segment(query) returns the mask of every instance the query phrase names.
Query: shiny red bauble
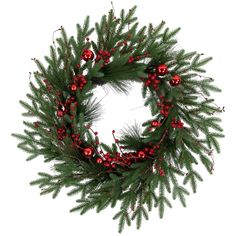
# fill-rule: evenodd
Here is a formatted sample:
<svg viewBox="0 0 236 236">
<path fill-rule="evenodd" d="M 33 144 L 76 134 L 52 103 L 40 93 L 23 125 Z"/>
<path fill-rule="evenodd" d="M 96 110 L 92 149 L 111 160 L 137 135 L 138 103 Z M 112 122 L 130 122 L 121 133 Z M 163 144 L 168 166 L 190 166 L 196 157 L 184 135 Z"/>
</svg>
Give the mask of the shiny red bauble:
<svg viewBox="0 0 236 236">
<path fill-rule="evenodd" d="M 85 49 L 82 54 L 81 58 L 86 61 L 93 60 L 94 56 L 94 54 L 91 50 L 87 49 Z"/>
<path fill-rule="evenodd" d="M 181 82 L 181 77 L 177 75 L 172 76 L 172 79 L 170 81 L 170 85 L 173 86 L 178 86 Z"/>
<path fill-rule="evenodd" d="M 167 65 L 163 64 L 162 64 L 158 66 L 157 65 L 156 70 L 157 74 L 163 76 L 167 74 L 168 73 L 168 69 Z"/>
</svg>

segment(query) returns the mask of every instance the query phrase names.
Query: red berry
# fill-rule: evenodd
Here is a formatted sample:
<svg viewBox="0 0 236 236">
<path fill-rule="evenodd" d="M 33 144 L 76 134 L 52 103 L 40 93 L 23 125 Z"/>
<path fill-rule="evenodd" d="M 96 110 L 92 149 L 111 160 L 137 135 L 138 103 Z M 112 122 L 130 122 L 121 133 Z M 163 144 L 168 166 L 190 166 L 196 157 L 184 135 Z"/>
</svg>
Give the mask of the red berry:
<svg viewBox="0 0 236 236">
<path fill-rule="evenodd" d="M 91 157 L 93 154 L 93 149 L 89 147 L 85 148 L 83 150 L 83 155 L 87 157 Z"/>
<path fill-rule="evenodd" d="M 153 126 L 151 127 L 156 127 L 160 126 L 161 123 L 159 121 L 155 120 L 153 121 L 152 121 L 151 125 Z"/>
<path fill-rule="evenodd" d="M 34 123 L 35 128 L 38 128 L 39 127 L 39 123 L 37 121 L 35 122 Z"/>
<path fill-rule="evenodd" d="M 112 163 L 111 166 L 112 168 L 116 168 L 116 164 L 114 163 Z"/>
<path fill-rule="evenodd" d="M 145 152 L 143 151 L 139 151 L 137 155 L 138 157 L 144 159 L 146 156 Z"/>
<path fill-rule="evenodd" d="M 135 62 L 134 61 L 134 57 L 132 56 L 130 56 L 128 62 L 129 63 Z"/>
<path fill-rule="evenodd" d="M 110 167 L 110 163 L 107 161 L 105 161 L 103 165 L 106 167 Z"/>
<path fill-rule="evenodd" d="M 96 161 L 96 163 L 101 164 L 103 162 L 102 158 L 97 158 Z"/>
<path fill-rule="evenodd" d="M 71 86 L 71 90 L 74 91 L 78 90 L 77 89 L 77 85 L 76 84 L 72 84 Z"/>
<path fill-rule="evenodd" d="M 165 174 L 163 170 L 164 169 L 159 168 L 159 172 L 160 176 L 165 176 Z"/>
<path fill-rule="evenodd" d="M 153 73 L 149 73 L 148 76 L 149 79 L 154 80 L 155 80 L 157 76 L 155 76 L 157 75 Z"/>
<path fill-rule="evenodd" d="M 58 110 L 57 113 L 58 118 L 59 117 L 63 117 L 64 116 L 64 112 L 62 110 Z"/>
</svg>

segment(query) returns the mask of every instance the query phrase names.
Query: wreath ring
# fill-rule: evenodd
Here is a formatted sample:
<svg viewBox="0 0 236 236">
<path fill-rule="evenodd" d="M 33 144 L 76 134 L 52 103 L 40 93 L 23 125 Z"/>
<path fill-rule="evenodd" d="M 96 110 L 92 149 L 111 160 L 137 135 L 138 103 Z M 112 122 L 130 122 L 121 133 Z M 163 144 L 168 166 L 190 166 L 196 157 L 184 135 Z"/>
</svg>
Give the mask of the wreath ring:
<svg viewBox="0 0 236 236">
<path fill-rule="evenodd" d="M 63 27 L 59 28 L 62 34 L 50 48 L 50 56 L 45 56 L 47 68 L 39 60 L 33 59 L 39 69 L 34 74 L 36 84 L 30 81 L 31 94 L 26 94 L 32 104 L 20 101 L 26 111 L 23 115 L 37 120 L 23 122 L 27 127 L 23 134 L 12 134 L 20 140 L 18 147 L 30 154 L 27 160 L 31 160 L 39 156 L 44 156 L 45 162 L 52 162 L 55 173 L 51 174 L 43 172 L 38 173 L 40 177 L 30 183 L 39 186 L 42 194 L 52 193 L 54 199 L 63 187 L 72 187 L 68 195 L 79 194 L 78 205 L 73 208 L 71 212 L 79 210 L 82 214 L 93 208 L 99 212 L 109 205 L 116 206 L 117 202 L 121 203 L 119 212 L 113 218 L 119 220 L 119 231 L 121 232 L 125 224 L 130 225 L 131 221 L 135 219 L 139 228 L 143 217 L 148 219 L 148 212 L 154 207 L 158 207 L 161 219 L 166 206 L 172 207 L 167 195 L 172 192 L 173 199 L 179 198 L 183 206 L 186 206 L 185 197 L 189 192 L 179 181 L 180 177 L 184 177 L 183 184 L 190 183 L 194 193 L 196 191 L 197 181 L 203 179 L 194 168 L 200 161 L 211 174 L 213 169 L 213 163 L 212 156 L 213 150 L 220 151 L 218 138 L 223 137 L 222 130 L 219 124 L 220 120 L 216 115 L 224 110 L 214 104 L 214 100 L 210 98 L 210 91 L 219 92 L 219 88 L 212 84 L 214 79 L 201 75 L 206 71 L 202 68 L 211 58 L 202 59 L 200 54 L 183 50 L 175 50 L 177 29 L 172 31 L 162 21 L 156 28 L 151 24 L 138 29 L 137 19 L 134 15 L 136 7 L 132 7 L 126 14 L 123 9 L 118 19 L 111 10 L 108 15 L 103 16 L 100 23 L 94 24 L 97 35 L 97 43 L 89 38 L 95 28 L 89 28 L 89 17 L 86 18 L 83 26 L 77 25 L 77 37 L 68 37 Z M 129 84 L 132 80 L 142 83 L 142 94 L 145 99 L 145 105 L 150 107 L 154 119 L 142 123 L 143 131 L 136 125 L 130 127 L 117 139 L 115 131 L 111 131 L 115 142 L 110 146 L 101 142 L 97 132 L 93 130 L 92 124 L 100 115 L 99 105 L 93 95 L 93 89 L 97 86 L 108 85 L 122 93 L 127 93 Z"/>
</svg>

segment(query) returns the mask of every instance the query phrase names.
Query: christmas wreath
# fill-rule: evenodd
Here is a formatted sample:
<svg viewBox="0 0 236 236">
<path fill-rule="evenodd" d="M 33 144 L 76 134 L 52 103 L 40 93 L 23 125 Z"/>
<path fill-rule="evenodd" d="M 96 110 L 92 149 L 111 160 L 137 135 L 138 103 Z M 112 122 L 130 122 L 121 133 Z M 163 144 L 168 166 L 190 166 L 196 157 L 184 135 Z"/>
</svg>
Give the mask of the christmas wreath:
<svg viewBox="0 0 236 236">
<path fill-rule="evenodd" d="M 202 75 L 205 71 L 202 67 L 212 58 L 202 58 L 202 54 L 194 52 L 187 52 L 183 49 L 176 50 L 176 42 L 175 36 L 180 29 L 170 30 L 162 21 L 156 28 L 151 24 L 147 27 L 138 27 L 137 19 L 134 15 L 135 6 L 126 13 L 122 10 L 119 18 L 115 17 L 113 10 L 102 17 L 100 23 L 95 23 L 96 41 L 89 38 L 95 28 L 89 28 L 89 16 L 85 20 L 83 26 L 77 24 L 77 37 L 68 37 L 63 27 L 59 28 L 62 37 L 57 38 L 50 47 L 50 55 L 45 57 L 47 67 L 42 64 L 38 59 L 33 59 L 39 69 L 33 73 L 35 80 L 30 82 L 31 93 L 26 94 L 31 103 L 19 101 L 27 111 L 22 115 L 34 118 L 24 122 L 27 128 L 23 134 L 12 134 L 20 140 L 18 147 L 30 154 L 27 160 L 31 160 L 39 156 L 43 156 L 45 161 L 52 163 L 53 173 L 38 172 L 39 178 L 31 182 L 31 185 L 39 185 L 42 195 L 51 193 L 54 199 L 63 187 L 71 187 L 68 196 L 78 194 L 77 204 L 70 212 L 79 211 L 83 214 L 94 207 L 99 212 L 109 206 L 114 207 L 119 202 L 119 211 L 113 218 L 119 220 L 119 233 L 123 230 L 125 224 L 130 225 L 132 220 L 136 220 L 138 229 L 143 218 L 148 219 L 148 212 L 154 207 L 158 207 L 161 219 L 166 206 L 172 207 L 168 197 L 178 198 L 184 207 L 186 206 L 185 196 L 190 194 L 184 185 L 189 183 L 195 193 L 198 181 L 202 181 L 202 177 L 196 170 L 196 165 L 201 162 L 211 175 L 213 168 L 213 150 L 220 152 L 218 138 L 223 137 L 220 120 L 216 115 L 224 110 L 215 104 L 214 99 L 210 98 L 210 91 L 217 92 L 221 91 L 213 83 L 213 79 Z M 133 80 L 142 84 L 142 94 L 145 99 L 145 105 L 150 107 L 153 118 L 143 123 L 142 127 L 136 124 L 129 127 L 118 137 L 114 129 L 112 133 L 115 142 L 110 146 L 99 140 L 99 135 L 93 128 L 93 122 L 100 117 L 100 105 L 93 93 L 95 86 L 109 86 L 121 93 L 127 93 Z M 183 176 L 183 184 L 179 183 Z"/>
</svg>

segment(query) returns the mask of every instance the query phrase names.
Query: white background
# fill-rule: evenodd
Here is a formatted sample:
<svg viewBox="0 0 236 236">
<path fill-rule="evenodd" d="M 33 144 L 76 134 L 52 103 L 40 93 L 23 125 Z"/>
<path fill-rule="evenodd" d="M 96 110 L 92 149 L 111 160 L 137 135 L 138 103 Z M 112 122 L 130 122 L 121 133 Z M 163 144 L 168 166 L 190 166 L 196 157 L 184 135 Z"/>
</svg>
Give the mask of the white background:
<svg viewBox="0 0 236 236">
<path fill-rule="evenodd" d="M 67 29 L 68 34 L 75 34 L 75 26 L 77 22 L 82 23 L 86 15 L 90 15 L 92 23 L 97 20 L 111 8 L 110 0 L 96 1 L 88 0 L 64 1 L 2 0 L 0 4 L 0 87 L 1 105 L 0 140 L 1 146 L 0 179 L 1 183 L 0 204 L 0 235 L 8 236 L 19 235 L 29 236 L 54 235 L 60 236 L 65 235 L 101 235 L 105 236 L 117 235 L 117 222 L 111 219 L 116 211 L 108 209 L 98 215 L 92 211 L 82 217 L 76 213 L 70 214 L 69 209 L 75 205 L 75 199 L 67 197 L 64 190 L 55 201 L 49 196 L 40 197 L 38 187 L 29 187 L 29 182 L 37 176 L 37 172 L 50 169 L 39 159 L 29 163 L 25 161 L 26 154 L 16 148 L 17 141 L 9 135 L 13 132 L 21 132 L 23 128 L 21 115 L 22 109 L 18 103 L 18 99 L 24 99 L 28 88 L 28 73 L 35 69 L 30 57 L 43 58 L 48 52 L 48 48 L 52 41 L 52 32 L 62 25 Z M 170 27 L 183 27 L 178 36 L 179 46 L 183 46 L 187 50 L 197 50 L 215 58 L 207 67 L 208 75 L 214 77 L 217 85 L 223 89 L 223 93 L 215 95 L 219 106 L 226 106 L 226 113 L 222 114 L 223 121 L 226 137 L 222 142 L 222 153 L 215 156 L 215 170 L 214 175 L 210 176 L 202 169 L 204 182 L 199 184 L 197 194 L 188 197 L 186 210 L 177 201 L 173 203 L 173 209 L 165 211 L 164 219 L 160 220 L 156 208 L 150 215 L 150 220 L 143 223 L 141 230 L 137 231 L 135 227 L 125 228 L 124 235 L 163 235 L 167 236 L 176 235 L 186 236 L 213 235 L 223 235 L 232 236 L 236 235 L 235 219 L 236 203 L 235 179 L 236 175 L 235 166 L 236 162 L 235 149 L 235 67 L 236 41 L 235 24 L 236 20 L 234 2 L 229 0 L 219 1 L 202 0 L 194 1 L 184 0 L 140 1 L 114 0 L 116 14 L 123 8 L 129 9 L 134 3 L 138 5 L 137 14 L 141 26 L 150 22 L 158 24 L 161 20 L 165 20 Z M 145 120 L 149 115 L 149 111 L 143 108 L 132 111 L 133 108 L 142 106 L 141 94 L 136 86 L 129 97 L 115 96 L 112 92 L 103 100 L 105 108 L 104 120 L 97 124 L 96 128 L 105 142 L 112 142 L 110 131 L 121 128 L 126 122 L 131 123 L 135 119 L 140 122 Z"/>
</svg>

